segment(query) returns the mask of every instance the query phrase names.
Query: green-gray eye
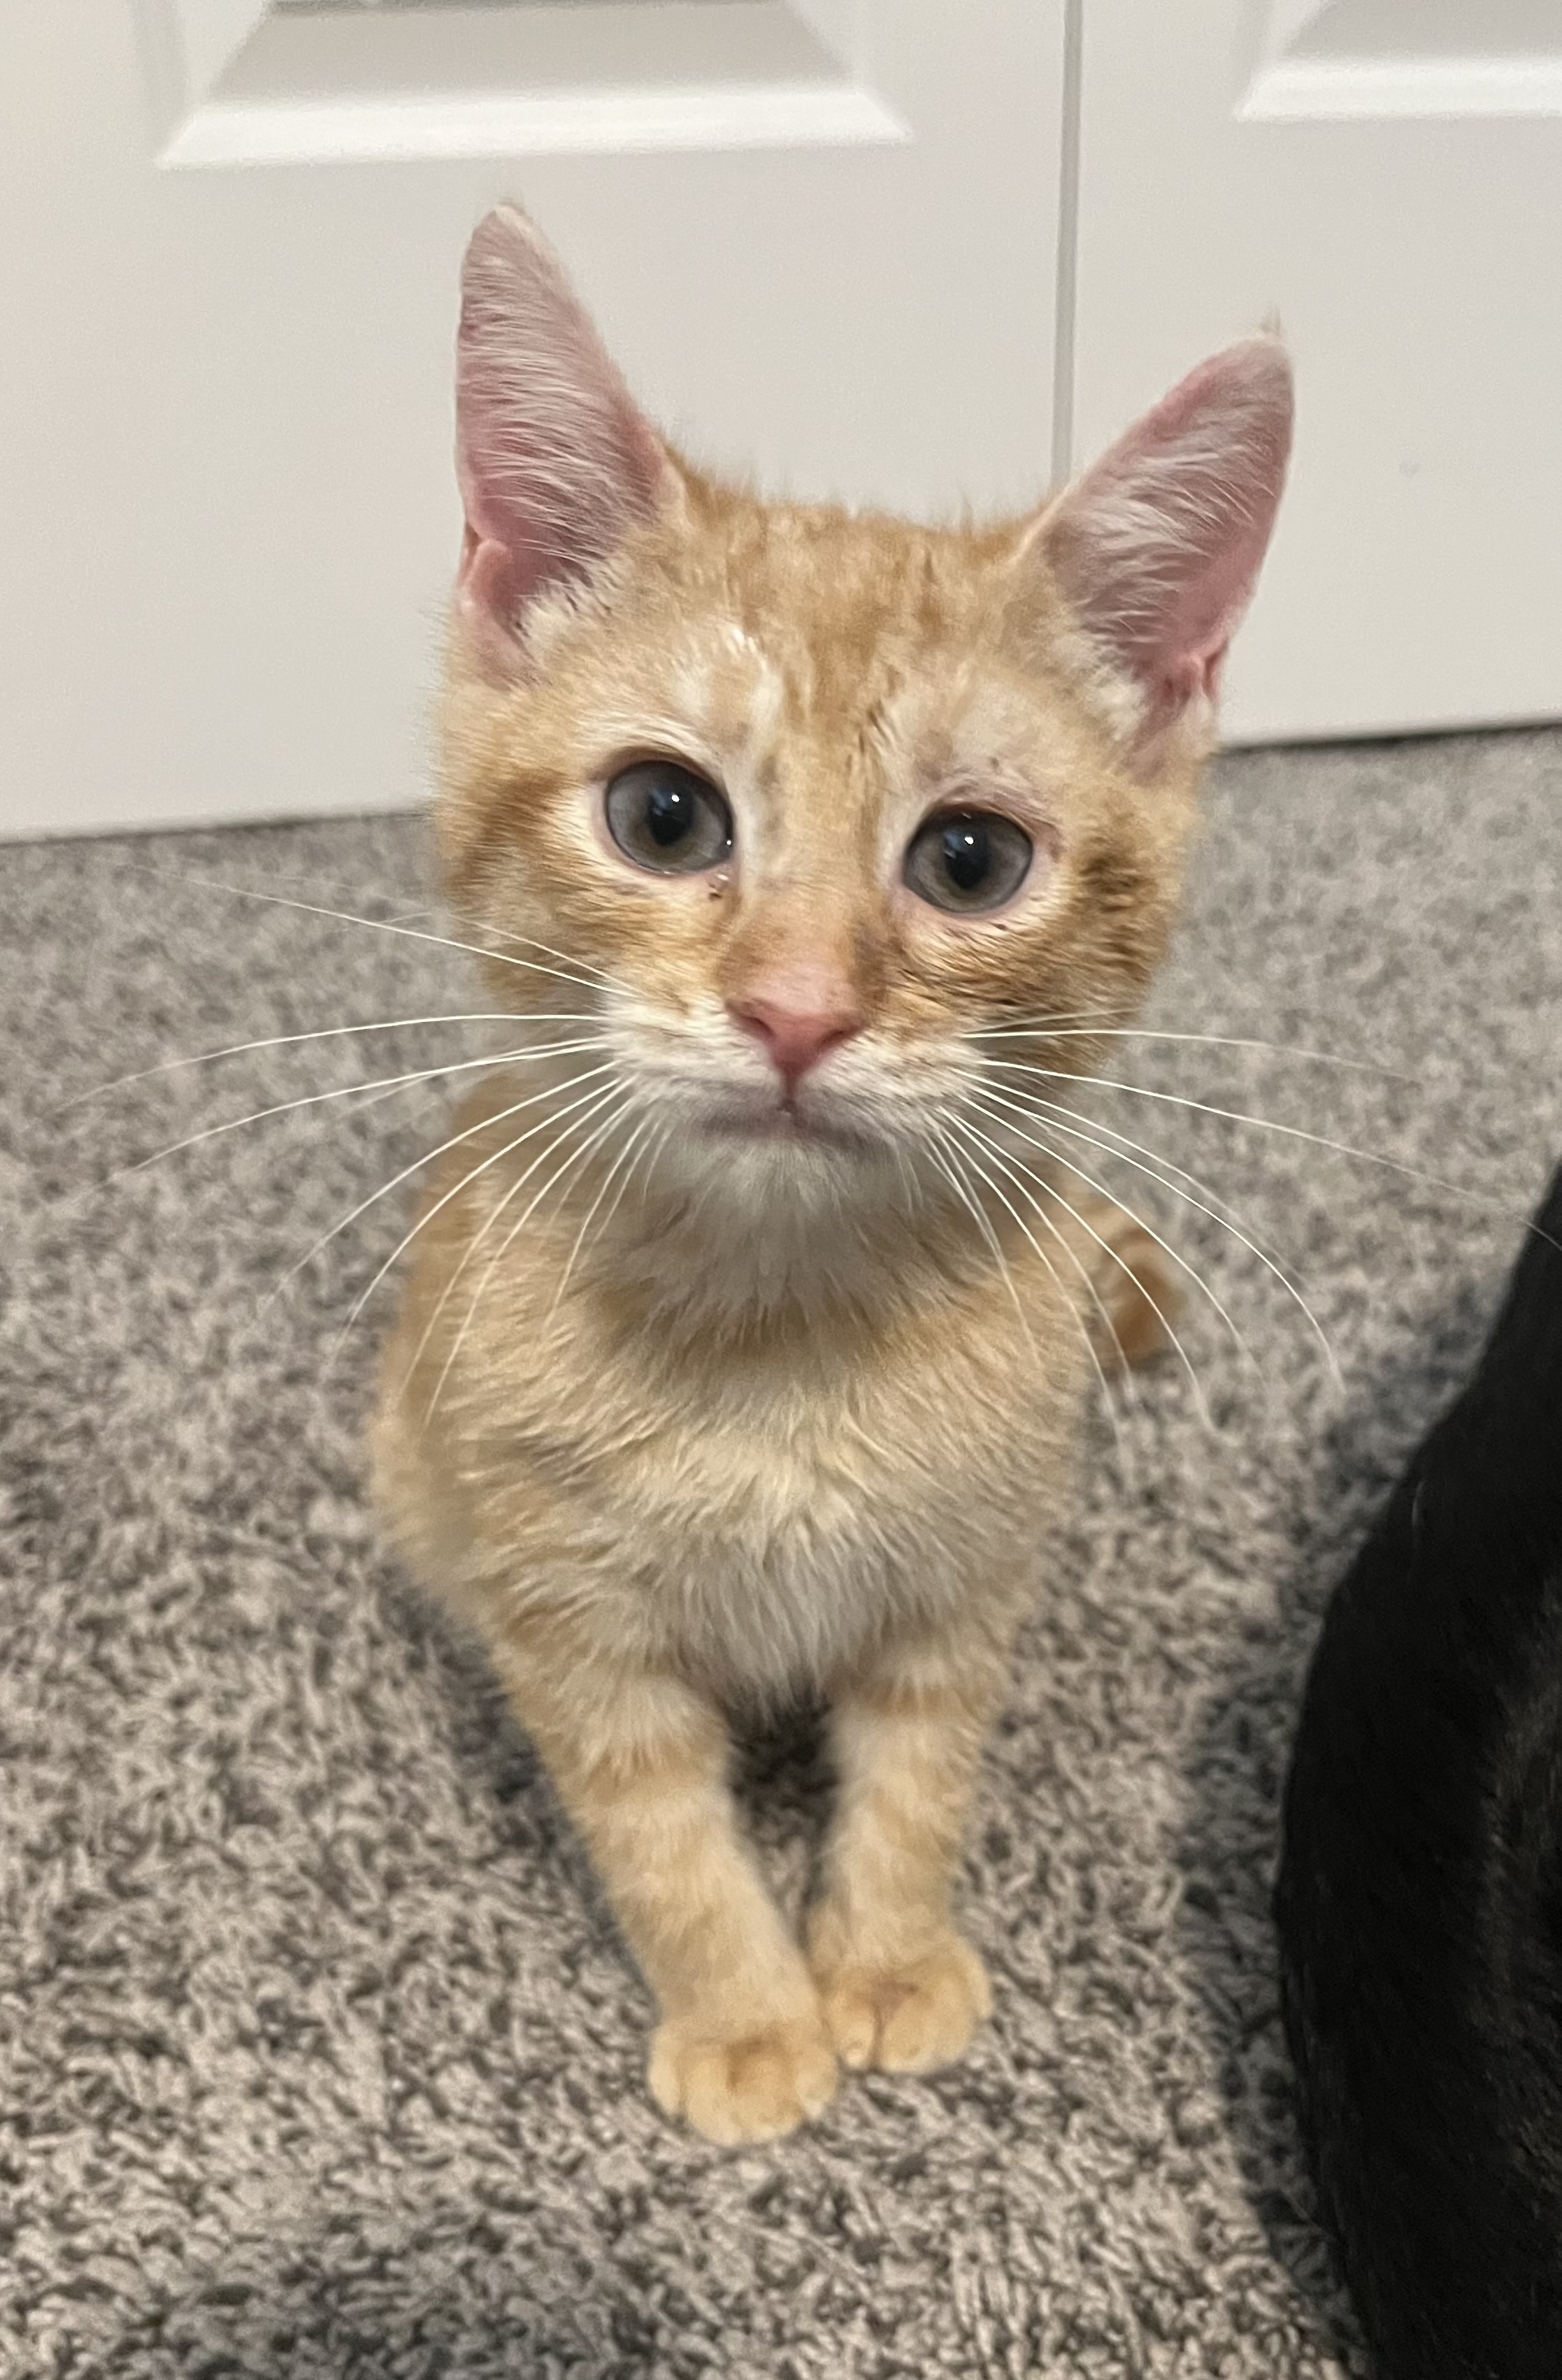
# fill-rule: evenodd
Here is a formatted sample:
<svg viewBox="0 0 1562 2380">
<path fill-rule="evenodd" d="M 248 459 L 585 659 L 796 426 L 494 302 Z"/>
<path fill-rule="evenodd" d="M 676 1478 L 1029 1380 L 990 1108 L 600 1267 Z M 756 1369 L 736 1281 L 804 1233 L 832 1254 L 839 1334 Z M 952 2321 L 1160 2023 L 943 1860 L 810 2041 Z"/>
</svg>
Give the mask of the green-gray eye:
<svg viewBox="0 0 1562 2380">
<path fill-rule="evenodd" d="M 1032 844 L 1029 836 L 1008 818 L 991 812 L 963 811 L 939 813 L 926 821 L 912 840 L 907 854 L 903 879 L 910 890 L 935 907 L 953 912 L 976 913 L 999 907 L 1019 890 L 1031 867 Z"/>
<path fill-rule="evenodd" d="M 717 867 L 731 854 L 734 824 L 726 798 L 712 783 L 690 770 L 671 761 L 654 760 L 632 764 L 614 776 L 605 789 L 604 814 L 613 839 L 627 857 L 644 869 L 665 874 L 697 873 Z"/>
</svg>

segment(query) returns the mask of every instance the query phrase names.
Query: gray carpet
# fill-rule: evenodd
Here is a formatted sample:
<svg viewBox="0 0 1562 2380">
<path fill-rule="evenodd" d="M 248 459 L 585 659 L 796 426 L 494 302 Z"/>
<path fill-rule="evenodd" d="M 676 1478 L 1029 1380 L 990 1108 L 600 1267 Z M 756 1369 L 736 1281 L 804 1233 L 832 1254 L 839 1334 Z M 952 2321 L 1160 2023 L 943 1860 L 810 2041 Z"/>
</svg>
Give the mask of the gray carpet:
<svg viewBox="0 0 1562 2380">
<path fill-rule="evenodd" d="M 561 1818 L 482 1665 L 376 1549 L 359 1455 L 376 1310 L 325 1369 L 353 1289 L 395 1243 L 405 1193 L 379 1205 L 263 1309 L 265 1294 L 316 1235 L 434 1135 L 440 1094 L 319 1104 L 97 1188 L 113 1169 L 210 1121 L 390 1067 L 439 1037 L 318 1044 L 161 1076 L 62 1116 L 55 1103 L 107 1075 L 225 1042 L 465 1003 L 464 964 L 430 945 L 228 897 L 208 877 L 392 913 L 425 899 L 422 830 L 396 820 L 12 849 L 0 855 L 4 1123 L 0 1403 L 0 2370 L 6 2374 L 495 2380 L 495 2375 L 1186 2375 L 1301 2380 L 1355 2368 L 1297 2160 L 1266 1912 L 1281 1767 L 1321 1601 L 1392 1468 L 1469 1358 L 1562 1131 L 1554 1050 L 1562 1007 L 1562 740 L 1532 735 L 1230 759 L 1222 768 L 1161 1024 L 1316 1045 L 1403 1068 L 1411 1081 L 1147 1042 L 1132 1062 L 1141 1082 L 1263 1111 L 1470 1184 L 1477 1204 L 1289 1139 L 1118 1096 L 1112 1120 L 1209 1179 L 1302 1275 L 1345 1373 L 1334 1389 L 1304 1318 L 1256 1261 L 1200 1213 L 1157 1207 L 1247 1337 L 1244 1360 L 1207 1306 L 1187 1330 L 1216 1426 L 1205 1431 L 1175 1363 L 1146 1377 L 1120 1463 L 1104 1428 L 1087 1495 L 1038 1556 L 1038 1607 L 984 1783 L 968 1873 L 970 1921 L 996 1976 L 997 2016 L 966 2067 L 931 2082 L 853 2080 L 817 2128 L 778 2149 L 725 2155 L 665 2125 L 641 2088 L 646 2004 Z M 818 1791 L 802 1740 L 756 1746 L 748 1778 L 767 1856 L 794 1889 Z"/>
</svg>

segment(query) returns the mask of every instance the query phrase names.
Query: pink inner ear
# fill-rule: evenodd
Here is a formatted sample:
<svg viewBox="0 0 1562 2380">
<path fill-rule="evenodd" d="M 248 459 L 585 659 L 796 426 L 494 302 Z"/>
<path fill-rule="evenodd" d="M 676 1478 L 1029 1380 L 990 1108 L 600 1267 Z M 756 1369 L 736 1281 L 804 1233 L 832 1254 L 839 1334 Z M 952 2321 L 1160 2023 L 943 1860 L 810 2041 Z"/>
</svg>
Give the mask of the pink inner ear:
<svg viewBox="0 0 1562 2380">
<path fill-rule="evenodd" d="M 1277 341 L 1264 337 L 1247 340 L 1203 362 L 1131 430 L 1065 496 L 1042 525 L 1045 548 L 1069 601 L 1108 660 L 1136 681 L 1147 698 L 1142 733 L 1152 732 L 1200 694 L 1214 696 L 1225 650 L 1252 591 L 1270 537 L 1290 450 L 1293 388 L 1288 362 Z"/>
<path fill-rule="evenodd" d="M 458 471 L 466 514 L 466 535 L 457 580 L 464 611 L 480 630 L 513 638 L 529 601 L 545 587 L 585 577 L 668 491 L 672 474 L 665 450 L 633 402 L 551 252 L 519 210 L 500 207 L 484 219 L 470 241 L 464 266 L 457 375 Z"/>
<path fill-rule="evenodd" d="M 511 552 L 496 540 L 481 539 L 469 520 L 464 531 L 457 575 L 457 587 L 464 609 L 477 620 L 510 624 L 519 620 L 522 606 L 520 585 Z"/>
</svg>

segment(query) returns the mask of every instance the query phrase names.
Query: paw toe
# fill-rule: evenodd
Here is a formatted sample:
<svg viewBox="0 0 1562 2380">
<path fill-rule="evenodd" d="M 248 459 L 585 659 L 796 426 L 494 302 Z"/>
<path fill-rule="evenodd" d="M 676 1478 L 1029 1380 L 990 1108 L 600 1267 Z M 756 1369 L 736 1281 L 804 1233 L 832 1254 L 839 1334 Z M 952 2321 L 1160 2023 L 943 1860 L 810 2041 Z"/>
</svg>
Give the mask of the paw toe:
<svg viewBox="0 0 1562 2380">
<path fill-rule="evenodd" d="M 850 2068 L 876 2067 L 885 2071 L 927 2072 L 952 2062 L 964 2052 L 978 2023 L 991 2012 L 991 1991 L 982 1964 L 969 1944 L 952 1933 L 931 1950 L 901 1963 L 848 1966 L 828 1981 L 824 1989 L 824 2014 L 838 2057 Z"/>
<path fill-rule="evenodd" d="M 706 2138 L 724 2146 L 780 2138 L 822 2111 L 833 2095 L 836 2078 L 836 2059 L 821 2021 L 812 2019 L 778 2023 L 734 2036 L 672 2021 L 660 2027 L 653 2045 L 648 2079 L 653 2095 L 666 2114 L 683 2117 Z"/>
</svg>

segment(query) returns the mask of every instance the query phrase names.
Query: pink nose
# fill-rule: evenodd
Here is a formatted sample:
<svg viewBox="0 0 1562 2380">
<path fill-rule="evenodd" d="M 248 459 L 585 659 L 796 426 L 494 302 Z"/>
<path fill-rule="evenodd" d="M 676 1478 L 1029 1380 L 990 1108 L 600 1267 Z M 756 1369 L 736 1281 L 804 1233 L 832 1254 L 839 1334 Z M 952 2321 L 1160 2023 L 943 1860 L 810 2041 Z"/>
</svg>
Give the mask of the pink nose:
<svg viewBox="0 0 1562 2380">
<path fill-rule="evenodd" d="M 728 1005 L 734 1023 L 761 1042 L 789 1089 L 831 1050 L 860 1031 L 861 1018 L 845 1006 L 801 1008 L 757 997 Z"/>
</svg>

